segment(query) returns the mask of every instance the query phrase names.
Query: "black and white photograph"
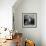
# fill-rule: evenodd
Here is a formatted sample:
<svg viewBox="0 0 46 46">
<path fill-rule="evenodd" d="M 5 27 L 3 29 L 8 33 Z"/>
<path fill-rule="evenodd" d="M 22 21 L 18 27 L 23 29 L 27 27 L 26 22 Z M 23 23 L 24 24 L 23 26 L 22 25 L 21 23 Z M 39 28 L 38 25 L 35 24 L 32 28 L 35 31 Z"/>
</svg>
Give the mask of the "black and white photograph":
<svg viewBox="0 0 46 46">
<path fill-rule="evenodd" d="M 23 14 L 22 19 L 22 26 L 25 27 L 36 27 L 37 25 L 37 13 L 23 13 L 22 16 Z"/>
</svg>

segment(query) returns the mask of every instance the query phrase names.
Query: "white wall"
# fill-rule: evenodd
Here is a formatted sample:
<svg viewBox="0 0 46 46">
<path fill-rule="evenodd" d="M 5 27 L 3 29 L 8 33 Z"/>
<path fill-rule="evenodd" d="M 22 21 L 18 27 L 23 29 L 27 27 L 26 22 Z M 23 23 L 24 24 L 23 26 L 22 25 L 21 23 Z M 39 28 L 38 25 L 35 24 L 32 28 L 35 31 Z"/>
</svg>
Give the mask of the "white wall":
<svg viewBox="0 0 46 46">
<path fill-rule="evenodd" d="M 16 8 L 17 3 L 15 6 L 14 4 L 13 10 L 14 14 L 15 18 L 14 16 L 15 22 L 15 30 L 18 30 L 18 32 L 22 32 L 23 33 L 23 37 L 26 38 L 30 39 L 35 41 L 36 46 L 41 46 L 41 0 L 23 0 Z M 22 25 L 22 13 L 37 13 L 37 28 L 23 28 Z"/>
<path fill-rule="evenodd" d="M 42 39 L 41 38 L 42 42 L 42 46 L 46 46 L 46 0 L 42 0 L 41 3 L 41 37 Z"/>
<path fill-rule="evenodd" d="M 0 27 L 6 27 L 10 29 L 12 28 L 12 7 L 16 1 L 17 0 L 0 0 Z"/>
<path fill-rule="evenodd" d="M 17 15 L 15 16 L 15 22 L 16 24 L 15 25 L 17 26 L 15 28 L 16 28 L 16 30 L 18 30 L 18 31 L 23 32 L 24 35 L 26 35 L 24 37 L 27 36 L 27 33 L 30 39 L 32 39 L 33 38 L 36 41 L 37 45 L 39 44 L 39 41 L 40 41 L 40 34 L 41 34 L 41 37 L 42 39 L 41 40 L 42 40 L 42 46 L 46 46 L 46 36 L 45 35 L 46 35 L 46 0 L 43 0 L 41 1 L 41 15 L 40 15 L 40 9 L 39 8 L 40 8 L 40 0 L 29 0 L 29 1 L 28 0 L 25 0 L 25 1 L 23 0 L 24 1 L 24 3 L 22 3 L 21 5 L 19 5 L 19 7 L 16 10 L 14 8 L 15 12 L 14 13 L 16 13 L 15 15 Z M 12 28 L 12 7 L 14 3 L 16 2 L 16 0 L 0 0 L 0 28 L 2 25 L 4 27 Z M 37 12 L 38 15 L 37 15 L 37 28 L 22 28 L 22 12 L 31 13 L 31 12 Z M 36 5 L 34 3 L 36 3 Z M 40 25 L 42 25 L 40 26 Z M 27 6 L 28 6 L 28 7 Z M 15 7 L 14 7 L 15 8 Z M 41 32 L 41 33 L 40 33 Z M 31 36 L 31 37 L 30 37 Z"/>
</svg>

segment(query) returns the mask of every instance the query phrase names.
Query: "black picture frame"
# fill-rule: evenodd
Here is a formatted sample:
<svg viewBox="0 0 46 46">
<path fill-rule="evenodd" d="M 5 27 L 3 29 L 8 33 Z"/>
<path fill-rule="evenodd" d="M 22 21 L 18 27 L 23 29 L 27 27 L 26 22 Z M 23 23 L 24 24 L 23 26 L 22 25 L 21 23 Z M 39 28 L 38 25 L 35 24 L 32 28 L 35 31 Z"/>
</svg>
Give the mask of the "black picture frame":
<svg viewBox="0 0 46 46">
<path fill-rule="evenodd" d="M 37 13 L 22 13 L 22 27 L 27 28 L 36 28 L 37 26 Z"/>
</svg>

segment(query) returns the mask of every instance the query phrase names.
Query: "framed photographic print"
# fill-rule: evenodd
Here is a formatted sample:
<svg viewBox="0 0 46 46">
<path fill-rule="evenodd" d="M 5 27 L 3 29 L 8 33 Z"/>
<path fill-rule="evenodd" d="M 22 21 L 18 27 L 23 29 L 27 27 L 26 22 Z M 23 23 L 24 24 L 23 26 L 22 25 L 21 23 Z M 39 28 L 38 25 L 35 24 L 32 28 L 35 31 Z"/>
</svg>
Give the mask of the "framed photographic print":
<svg viewBox="0 0 46 46">
<path fill-rule="evenodd" d="M 37 13 L 22 13 L 22 27 L 27 27 L 36 28 L 37 26 Z"/>
</svg>

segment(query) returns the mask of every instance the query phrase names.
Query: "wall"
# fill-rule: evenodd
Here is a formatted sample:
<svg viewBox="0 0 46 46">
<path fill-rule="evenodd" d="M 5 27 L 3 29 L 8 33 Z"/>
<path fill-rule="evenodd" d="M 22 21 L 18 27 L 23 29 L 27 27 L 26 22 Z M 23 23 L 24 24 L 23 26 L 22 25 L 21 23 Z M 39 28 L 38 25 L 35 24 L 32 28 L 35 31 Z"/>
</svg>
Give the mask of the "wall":
<svg viewBox="0 0 46 46">
<path fill-rule="evenodd" d="M 46 0 L 42 0 L 41 3 L 41 37 L 42 39 L 41 38 L 42 42 L 42 46 L 46 46 Z"/>
<path fill-rule="evenodd" d="M 15 22 L 14 21 L 15 26 L 15 30 L 19 31 L 17 32 L 22 32 L 23 34 L 24 39 L 27 39 L 25 38 L 33 40 L 35 42 L 36 46 L 41 46 L 41 0 L 22 0 L 22 2 L 21 2 L 18 6 L 16 2 L 16 5 L 13 6 L 13 11 Z M 22 25 L 22 13 L 37 13 L 37 28 L 23 28 Z M 16 8 L 16 6 L 17 6 L 17 7 Z M 21 0 L 20 0 L 20 1 L 21 1 Z"/>
<path fill-rule="evenodd" d="M 13 4 L 17 1 L 15 0 L 0 0 L 0 27 L 6 27 L 10 29 L 12 29 L 12 8 Z"/>
</svg>

